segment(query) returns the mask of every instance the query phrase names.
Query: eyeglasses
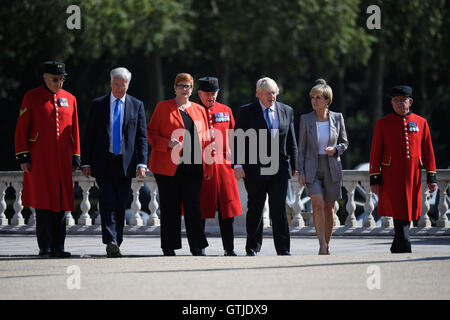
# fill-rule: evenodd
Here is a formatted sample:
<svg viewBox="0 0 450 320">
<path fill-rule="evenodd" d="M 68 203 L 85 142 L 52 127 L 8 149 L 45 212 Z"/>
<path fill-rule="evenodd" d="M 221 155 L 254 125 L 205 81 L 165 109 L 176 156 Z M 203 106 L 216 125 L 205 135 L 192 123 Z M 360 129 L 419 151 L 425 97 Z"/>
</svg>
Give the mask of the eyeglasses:
<svg viewBox="0 0 450 320">
<path fill-rule="evenodd" d="M 176 87 L 179 89 L 190 89 L 193 87 L 190 85 L 177 85 Z"/>
<path fill-rule="evenodd" d="M 64 82 L 66 79 L 65 77 L 61 78 L 55 77 L 50 78 L 52 79 L 52 81 L 56 83 L 60 81 Z"/>
<path fill-rule="evenodd" d="M 403 103 L 409 100 L 408 96 L 407 98 L 394 98 L 391 100 L 395 103 Z"/>
</svg>

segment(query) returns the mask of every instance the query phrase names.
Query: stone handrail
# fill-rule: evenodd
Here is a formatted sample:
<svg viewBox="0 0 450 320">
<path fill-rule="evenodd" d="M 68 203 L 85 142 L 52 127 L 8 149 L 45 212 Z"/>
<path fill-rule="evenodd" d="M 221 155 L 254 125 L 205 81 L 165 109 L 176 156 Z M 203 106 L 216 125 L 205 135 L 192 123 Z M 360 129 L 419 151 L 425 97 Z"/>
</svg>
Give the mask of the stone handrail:
<svg viewBox="0 0 450 320">
<path fill-rule="evenodd" d="M 335 234 L 344 234 L 351 230 L 359 229 L 359 234 L 376 234 L 375 229 L 384 234 L 392 234 L 393 223 L 392 218 L 382 216 L 381 227 L 377 227 L 371 212 L 375 209 L 374 198 L 370 190 L 369 177 L 368 171 L 344 170 L 343 186 L 347 192 L 347 201 L 345 205 L 346 217 L 345 224 L 341 226 L 335 212 Z M 21 199 L 23 173 L 19 171 L 0 171 L 0 231 L 11 231 L 13 227 L 27 226 L 33 229 L 35 224 L 35 210 L 31 208 L 32 213 L 26 224 L 22 213 L 23 207 Z M 153 232 L 158 233 L 160 222 L 157 213 L 159 206 L 157 199 L 157 186 L 153 174 L 149 173 L 145 179 L 133 179 L 131 188 L 133 196 L 131 205 L 132 215 L 127 226 L 135 230 L 149 226 Z M 428 190 L 426 183 L 426 175 L 423 171 L 423 196 L 422 215 L 415 229 L 420 229 L 422 233 L 429 234 L 428 229 L 440 229 L 432 234 L 450 234 L 450 224 L 447 216 L 448 206 L 446 194 L 450 183 L 450 169 L 439 169 L 437 173 L 438 186 L 440 194 L 440 199 L 438 207 L 439 213 L 439 218 L 436 222 L 436 227 L 432 228 L 430 219 L 427 214 L 430 208 L 427 198 Z M 309 219 L 311 213 L 305 212 L 305 188 L 299 185 L 295 176 L 290 182 L 295 194 L 293 205 L 291 203 L 290 210 L 293 216 L 290 220 L 290 226 L 292 234 L 314 234 L 313 219 Z M 66 212 L 66 219 L 68 227 L 73 226 L 92 226 L 92 219 L 89 213 L 91 206 L 89 195 L 92 187 L 96 187 L 95 178 L 86 178 L 78 171 L 73 174 L 74 185 L 80 187 L 82 192 L 82 199 L 80 205 L 81 214 L 76 222 L 71 212 Z M 235 218 L 235 230 L 239 233 L 245 233 L 245 214 L 247 210 L 247 195 L 242 179 L 238 183 L 243 214 Z M 355 215 L 357 205 L 355 201 L 355 190 L 359 183 L 366 192 L 364 207 L 365 217 L 361 226 L 359 226 Z M 139 212 L 142 208 L 139 198 L 139 193 L 145 182 L 150 191 L 150 201 L 148 207 L 150 214 L 145 227 Z M 5 214 L 7 207 L 5 195 L 7 187 L 13 187 L 16 197 L 13 204 L 14 214 L 9 222 Z M 264 212 L 264 231 L 270 231 L 270 221 L 267 200 Z M 208 219 L 206 223 L 207 229 L 214 233 L 218 231 L 217 219 Z M 100 215 L 94 222 L 95 227 L 100 225 Z"/>
</svg>

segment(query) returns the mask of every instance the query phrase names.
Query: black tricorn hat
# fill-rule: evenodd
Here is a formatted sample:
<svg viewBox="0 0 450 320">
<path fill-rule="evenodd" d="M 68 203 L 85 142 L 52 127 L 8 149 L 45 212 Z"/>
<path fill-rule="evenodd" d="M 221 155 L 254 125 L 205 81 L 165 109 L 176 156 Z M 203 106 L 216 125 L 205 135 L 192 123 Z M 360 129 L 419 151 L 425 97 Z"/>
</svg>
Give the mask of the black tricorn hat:
<svg viewBox="0 0 450 320">
<path fill-rule="evenodd" d="M 402 85 L 400 86 L 396 86 L 391 89 L 391 97 L 402 96 L 408 97 L 412 97 L 412 88 L 408 86 Z"/>
<path fill-rule="evenodd" d="M 43 63 L 44 67 L 44 73 L 47 73 L 57 75 L 62 75 L 67 76 L 67 74 L 65 70 L 65 64 L 61 62 L 51 61 L 47 61 Z"/>
<path fill-rule="evenodd" d="M 200 90 L 206 92 L 214 92 L 219 91 L 219 86 L 218 79 L 214 77 L 203 77 L 199 79 L 199 85 L 198 90 Z"/>
</svg>

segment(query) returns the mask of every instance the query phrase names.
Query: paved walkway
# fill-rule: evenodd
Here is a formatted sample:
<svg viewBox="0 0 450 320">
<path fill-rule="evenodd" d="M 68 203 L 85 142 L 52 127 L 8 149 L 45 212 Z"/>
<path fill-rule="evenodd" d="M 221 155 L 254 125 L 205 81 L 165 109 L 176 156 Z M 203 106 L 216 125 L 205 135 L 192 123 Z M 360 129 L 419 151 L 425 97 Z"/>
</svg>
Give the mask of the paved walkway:
<svg viewBox="0 0 450 320">
<path fill-rule="evenodd" d="M 291 256 L 285 257 L 276 256 L 272 238 L 266 236 L 260 256 L 254 257 L 244 257 L 245 237 L 237 237 L 234 244 L 239 257 L 223 257 L 221 238 L 209 237 L 210 246 L 206 250 L 208 257 L 194 257 L 190 255 L 186 238 L 183 239 L 183 249 L 177 250 L 177 257 L 161 257 L 159 236 L 126 236 L 121 248 L 125 257 L 117 259 L 105 259 L 105 249 L 100 236 L 68 235 L 66 241 L 66 249 L 74 255 L 69 259 L 43 259 L 36 256 L 37 248 L 35 235 L 4 235 L 0 236 L 0 299 L 185 299 L 189 300 L 218 299 L 246 300 L 335 299 L 450 299 L 450 237 L 412 237 L 413 253 L 393 255 L 388 252 L 392 237 L 336 237 L 332 239 L 331 256 L 317 256 L 318 244 L 315 237 L 291 237 Z"/>
<path fill-rule="evenodd" d="M 334 255 L 356 255 L 360 254 L 389 253 L 392 237 L 342 237 L 336 236 L 332 239 L 330 251 Z M 0 256 L 32 256 L 37 254 L 38 249 L 35 235 L 0 234 Z M 159 236 L 151 235 L 129 235 L 124 238 L 121 248 L 122 254 L 128 256 L 157 256 L 162 255 Z M 66 250 L 76 256 L 87 257 L 105 256 L 106 252 L 100 235 L 67 235 L 66 240 Z M 450 237 L 441 236 L 437 237 L 412 237 L 412 244 L 414 253 L 450 253 Z M 299 237 L 291 236 L 291 254 L 296 255 L 314 255 L 318 253 L 318 240 L 314 237 Z M 223 256 L 221 237 L 208 237 L 209 247 L 205 250 L 208 256 Z M 260 256 L 276 256 L 272 237 L 264 237 Z M 237 236 L 235 240 L 235 250 L 237 254 L 245 256 L 245 236 Z M 183 237 L 182 249 L 176 251 L 177 255 L 191 255 L 186 237 Z"/>
</svg>

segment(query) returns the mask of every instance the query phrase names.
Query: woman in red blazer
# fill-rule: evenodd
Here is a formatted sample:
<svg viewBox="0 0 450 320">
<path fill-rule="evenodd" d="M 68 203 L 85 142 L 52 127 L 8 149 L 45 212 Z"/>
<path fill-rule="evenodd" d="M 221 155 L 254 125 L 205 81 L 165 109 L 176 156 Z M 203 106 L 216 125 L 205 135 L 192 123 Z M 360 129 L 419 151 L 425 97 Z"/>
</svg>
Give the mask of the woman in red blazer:
<svg viewBox="0 0 450 320">
<path fill-rule="evenodd" d="M 189 101 L 193 88 L 193 77 L 185 72 L 177 75 L 174 85 L 176 97 L 170 100 L 159 102 L 156 107 L 147 128 L 149 142 L 152 147 L 148 169 L 154 173 L 159 192 L 161 218 L 161 247 L 165 256 L 175 256 L 175 249 L 181 248 L 181 214 L 183 209 L 187 237 L 192 255 L 205 255 L 204 249 L 209 245 L 203 231 L 200 209 L 200 192 L 203 175 L 207 178 L 211 177 L 212 167 L 203 161 L 203 150 L 206 144 L 207 136 L 207 118 L 204 108 L 193 102 Z"/>
</svg>

